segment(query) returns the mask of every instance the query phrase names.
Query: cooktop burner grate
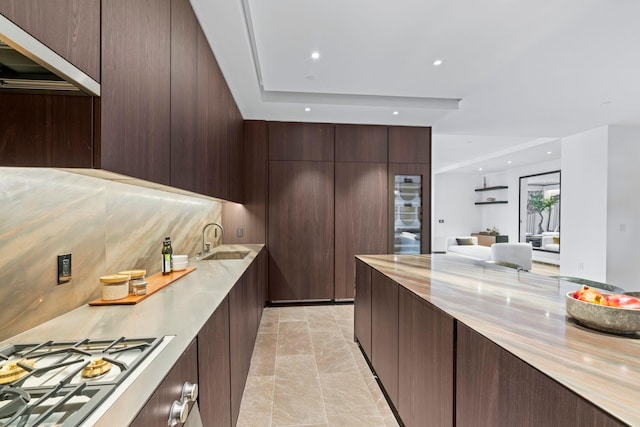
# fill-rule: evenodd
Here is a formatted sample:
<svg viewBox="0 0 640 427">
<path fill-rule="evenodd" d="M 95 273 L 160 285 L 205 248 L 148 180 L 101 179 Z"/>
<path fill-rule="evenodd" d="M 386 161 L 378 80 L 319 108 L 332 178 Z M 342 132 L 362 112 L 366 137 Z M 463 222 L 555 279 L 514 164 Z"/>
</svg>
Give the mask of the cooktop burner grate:
<svg viewBox="0 0 640 427">
<path fill-rule="evenodd" d="M 33 344 L 13 344 L 0 349 L 0 372 L 3 372 L 4 384 L 0 385 L 0 425 L 4 427 L 15 426 L 77 426 L 111 394 L 117 386 L 157 348 L 164 338 L 120 338 L 112 340 L 49 341 Z"/>
</svg>

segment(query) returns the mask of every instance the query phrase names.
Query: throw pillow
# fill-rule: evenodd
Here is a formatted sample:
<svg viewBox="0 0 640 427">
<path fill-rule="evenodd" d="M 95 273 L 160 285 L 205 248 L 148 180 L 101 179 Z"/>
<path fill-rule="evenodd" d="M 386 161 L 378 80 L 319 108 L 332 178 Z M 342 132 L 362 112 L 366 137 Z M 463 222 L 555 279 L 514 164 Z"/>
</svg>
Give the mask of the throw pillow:
<svg viewBox="0 0 640 427">
<path fill-rule="evenodd" d="M 473 239 L 470 237 L 468 238 L 456 238 L 457 244 L 458 245 L 474 245 Z"/>
<path fill-rule="evenodd" d="M 559 244 L 560 243 L 560 239 L 559 237 L 555 237 L 554 235 L 553 239 L 553 243 L 555 244 Z"/>
</svg>

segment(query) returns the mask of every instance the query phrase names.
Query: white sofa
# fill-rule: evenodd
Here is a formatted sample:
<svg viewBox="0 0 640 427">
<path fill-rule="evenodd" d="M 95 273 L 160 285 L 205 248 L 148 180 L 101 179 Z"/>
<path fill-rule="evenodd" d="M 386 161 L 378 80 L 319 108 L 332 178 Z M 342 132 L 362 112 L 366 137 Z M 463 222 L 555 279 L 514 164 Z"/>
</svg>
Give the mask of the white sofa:
<svg viewBox="0 0 640 427">
<path fill-rule="evenodd" d="M 477 238 L 465 236 L 463 237 L 453 237 L 447 238 L 447 253 L 480 260 L 505 262 L 517 265 L 528 271 L 532 268 L 532 245 L 529 243 L 494 243 L 491 247 L 481 246 L 477 244 Z M 471 239 L 471 245 L 462 245 L 458 244 L 458 239 Z"/>
<path fill-rule="evenodd" d="M 471 258 L 485 260 L 491 260 L 491 249 L 488 247 L 478 245 L 477 237 L 471 236 L 463 236 L 461 237 L 451 237 L 447 238 L 446 248 L 446 252 Z M 472 245 L 459 245 L 457 239 L 471 239 Z"/>
<path fill-rule="evenodd" d="M 559 243 L 559 234 L 558 232 L 543 232 L 542 235 L 540 249 L 542 249 L 555 252 L 559 252 L 559 244 L 554 242 L 554 238 L 557 238 Z"/>
</svg>

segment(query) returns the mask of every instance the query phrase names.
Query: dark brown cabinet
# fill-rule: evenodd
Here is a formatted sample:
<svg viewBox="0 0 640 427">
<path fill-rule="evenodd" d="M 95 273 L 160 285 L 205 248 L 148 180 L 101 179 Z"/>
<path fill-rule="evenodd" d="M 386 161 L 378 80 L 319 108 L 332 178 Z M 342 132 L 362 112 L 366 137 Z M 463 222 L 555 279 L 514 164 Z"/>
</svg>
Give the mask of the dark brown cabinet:
<svg viewBox="0 0 640 427">
<path fill-rule="evenodd" d="M 372 270 L 371 289 L 371 304 L 372 308 L 371 321 L 371 350 L 370 361 L 393 404 L 397 407 L 398 403 L 398 332 L 399 286 L 392 280 L 376 270 Z"/>
<path fill-rule="evenodd" d="M 205 36 L 195 17 L 187 0 L 172 0 L 181 3 L 180 9 L 184 12 L 172 18 L 172 25 L 180 25 L 177 33 L 172 32 L 172 40 L 176 42 L 175 50 L 180 49 L 181 44 L 186 43 L 193 48 L 172 57 L 172 80 L 178 80 L 177 89 L 172 91 L 172 132 L 171 147 L 172 151 L 171 164 L 172 185 L 202 194 L 238 202 L 242 202 L 242 172 L 243 121 Z M 185 41 L 180 40 L 181 34 L 186 30 Z M 186 18 L 186 22 L 181 25 L 181 17 Z M 185 67 L 185 73 L 180 71 Z"/>
<path fill-rule="evenodd" d="M 410 163 L 431 164 L 431 128 L 427 127 L 389 127 L 389 163 Z"/>
<path fill-rule="evenodd" d="M 354 284 L 355 270 L 354 257 L 358 254 L 382 254 L 387 252 L 388 228 L 387 150 L 387 128 L 379 126 L 336 125 L 335 130 L 335 286 L 334 299 L 350 299 L 354 297 Z"/>
<path fill-rule="evenodd" d="M 387 163 L 388 157 L 388 128 L 384 126 L 364 125 L 335 125 L 335 161 L 337 162 Z"/>
<path fill-rule="evenodd" d="M 74 167 L 92 168 L 93 159 L 93 129 L 92 122 L 94 103 L 92 97 L 28 94 L 0 93 L 0 166 Z"/>
<path fill-rule="evenodd" d="M 226 108 L 225 89 L 225 83 L 215 58 L 209 47 L 206 51 L 207 69 L 207 85 L 201 88 L 207 95 L 207 104 L 206 125 L 207 167 L 205 175 L 208 183 L 208 194 L 225 199 L 229 199 L 229 145 L 227 141 L 228 113 Z"/>
<path fill-rule="evenodd" d="M 360 254 L 382 254 L 387 252 L 388 228 L 388 201 L 386 188 L 387 182 L 387 163 L 335 162 L 335 299 L 349 299 L 354 297 L 355 255 Z"/>
<path fill-rule="evenodd" d="M 345 300 L 354 298 L 354 255 L 393 253 L 395 240 L 394 229 L 395 210 L 392 198 L 395 174 L 407 174 L 420 175 L 422 180 L 422 230 L 420 238 L 420 251 L 427 254 L 430 250 L 430 128 L 410 128 L 367 125 L 338 125 L 311 123 L 268 122 L 269 167 L 268 212 L 268 242 L 270 250 L 269 279 L 269 301 L 317 299 Z M 333 185 L 320 183 L 321 177 L 330 178 L 330 165 L 333 165 Z M 322 199 L 321 209 L 316 207 Z M 333 230 L 326 228 L 333 224 Z"/>
<path fill-rule="evenodd" d="M 198 384 L 198 347 L 195 339 L 185 351 L 144 406 L 130 425 L 134 427 L 163 426 L 167 424 L 171 404 L 176 400 L 180 401 L 183 384 L 188 381 L 193 384 Z"/>
<path fill-rule="evenodd" d="M 269 167 L 268 233 L 269 259 L 269 299 L 273 301 L 296 300 L 331 300 L 334 295 L 334 162 L 306 161 L 271 161 Z"/>
<path fill-rule="evenodd" d="M 625 425 L 508 352 L 460 322 L 457 323 L 456 393 L 455 426 L 494 426 L 499 425 L 512 426 L 519 425 L 542 426 L 618 426 Z"/>
<path fill-rule="evenodd" d="M 326 124 L 268 122 L 269 149 L 268 194 L 269 301 L 329 300 L 334 298 L 334 144 L 333 125 Z"/>
<path fill-rule="evenodd" d="M 226 297 L 200 331 L 198 338 L 199 399 L 199 405 L 203 424 L 209 426 L 231 426 L 231 399 L 229 346 L 230 340 L 229 317 L 229 298 Z"/>
<path fill-rule="evenodd" d="M 404 288 L 400 287 L 399 303 L 398 376 L 398 397 L 397 410 L 406 427 L 427 425 L 448 426 L 453 425 L 454 407 L 454 336 L 455 322 L 453 318 Z"/>
<path fill-rule="evenodd" d="M 236 424 L 254 345 L 264 304 L 264 288 L 266 280 L 264 268 L 266 260 L 266 250 L 263 249 L 237 282 L 200 331 L 198 335 L 198 358 L 200 389 L 199 405 L 204 426 L 231 426 Z"/>
<path fill-rule="evenodd" d="M 269 160 L 295 160 L 318 161 L 334 161 L 334 138 L 333 125 L 328 124 L 304 123 L 268 122 L 268 129 L 269 151 Z"/>
<path fill-rule="evenodd" d="M 0 13 L 10 20 L 95 80 L 100 82 L 100 0 L 58 0 L 54 2 L 37 0 L 3 0 L 0 4 Z"/>
<path fill-rule="evenodd" d="M 355 336 L 406 426 L 520 426 L 618 426 L 625 425 L 523 361 L 365 263 L 356 260 Z M 371 336 L 371 348 L 367 346 Z"/>
<path fill-rule="evenodd" d="M 238 417 L 241 401 L 247 377 L 258 327 L 259 312 L 258 308 L 259 304 L 258 269 L 258 263 L 254 261 L 235 285 L 229 294 L 229 317 L 230 339 L 230 375 L 231 415 L 232 425 L 235 425 Z"/>
<path fill-rule="evenodd" d="M 163 184 L 170 184 L 170 162 L 171 114 L 170 109 L 171 89 L 171 51 L 171 0 L 143 0 L 134 2 L 122 0 L 102 0 L 102 21 L 101 144 L 101 167 L 111 171 Z"/>
<path fill-rule="evenodd" d="M 358 341 L 367 357 L 371 358 L 371 336 L 372 308 L 371 281 L 372 269 L 366 264 L 360 260 L 356 259 L 355 263 L 356 267 L 356 289 L 354 303 L 354 330 L 355 340 Z"/>
<path fill-rule="evenodd" d="M 171 0 L 171 142 L 170 146 L 171 150 L 170 182 L 172 186 L 192 191 L 198 191 L 197 183 L 202 180 L 203 172 L 196 167 L 199 157 L 203 155 L 199 149 L 199 141 L 196 137 L 197 99 L 199 87 L 197 86 L 198 22 L 188 0 Z"/>
</svg>

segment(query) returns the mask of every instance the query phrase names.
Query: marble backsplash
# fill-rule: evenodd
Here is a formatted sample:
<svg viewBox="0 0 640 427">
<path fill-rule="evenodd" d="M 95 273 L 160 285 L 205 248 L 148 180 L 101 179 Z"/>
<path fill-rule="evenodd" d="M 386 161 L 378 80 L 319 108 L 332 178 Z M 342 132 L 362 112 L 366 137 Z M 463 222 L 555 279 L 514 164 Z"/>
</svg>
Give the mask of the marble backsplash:
<svg viewBox="0 0 640 427">
<path fill-rule="evenodd" d="M 202 227 L 208 222 L 221 220 L 222 203 L 216 201 L 125 184 L 53 169 L 33 168 L 0 168 L 0 341 L 73 309 L 101 296 L 100 276 L 130 269 L 146 269 L 149 276 L 160 271 L 162 240 L 171 235 L 174 254 L 188 254 L 191 259 L 200 251 Z M 72 281 L 66 284 L 57 285 L 57 254 L 72 253 Z M 206 239 L 213 242 L 213 234 Z"/>
</svg>

